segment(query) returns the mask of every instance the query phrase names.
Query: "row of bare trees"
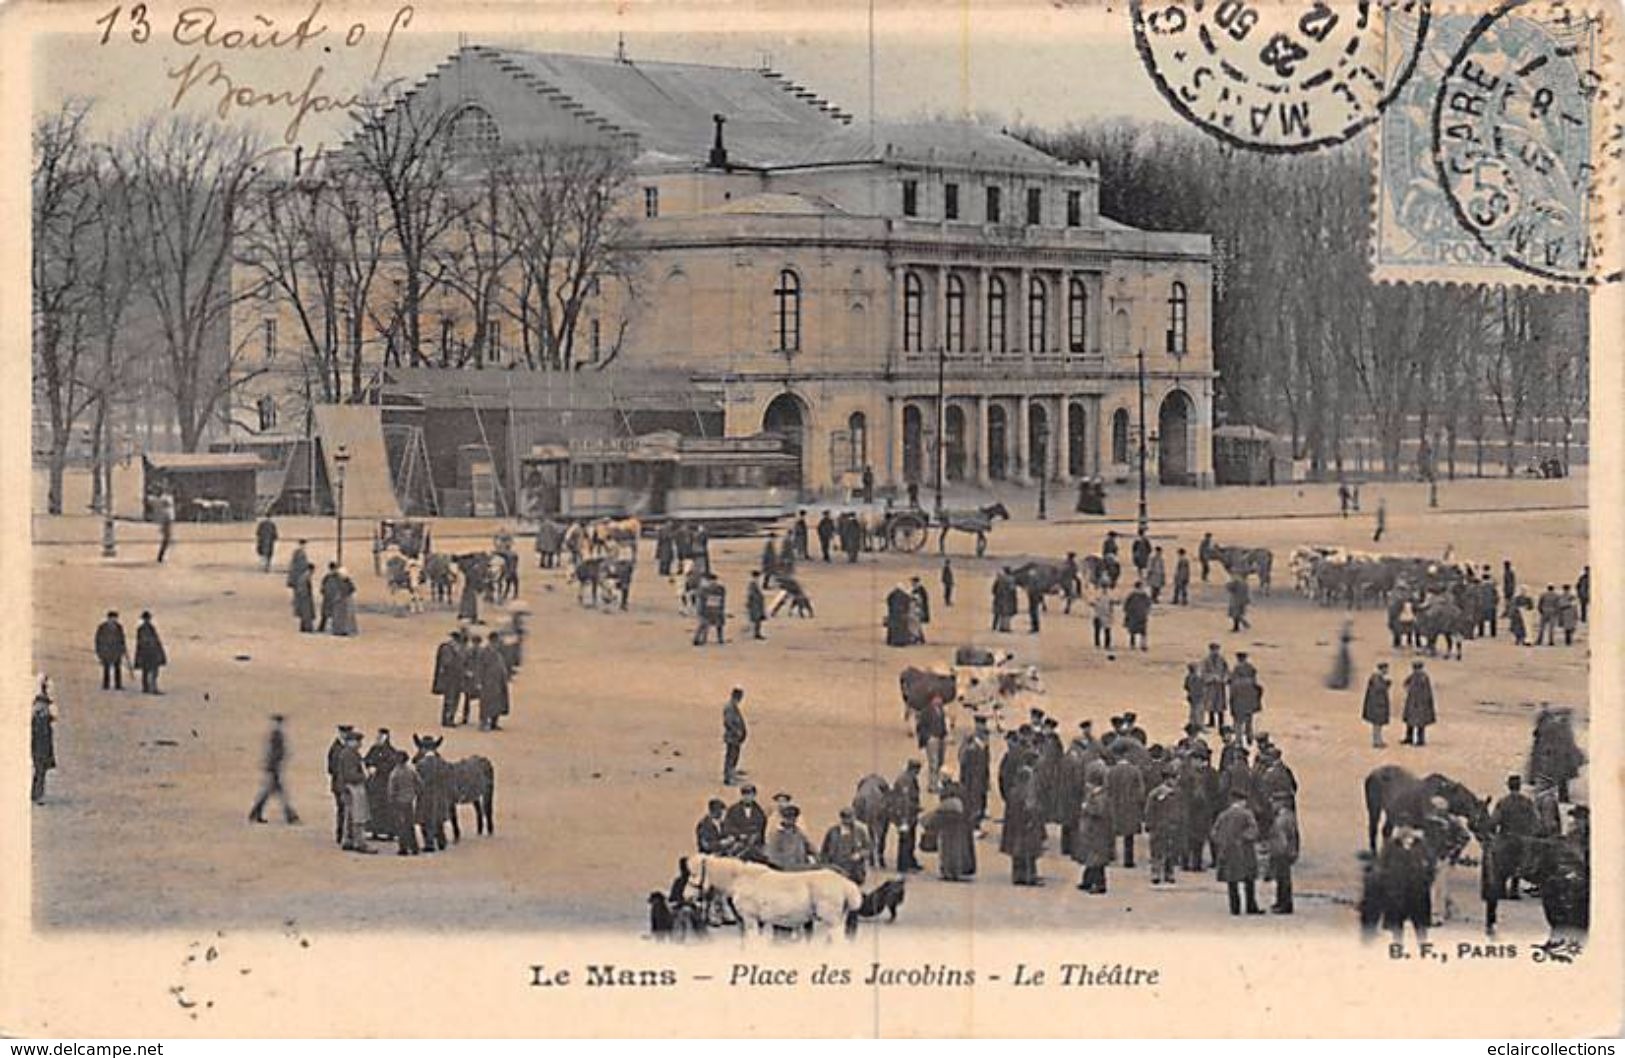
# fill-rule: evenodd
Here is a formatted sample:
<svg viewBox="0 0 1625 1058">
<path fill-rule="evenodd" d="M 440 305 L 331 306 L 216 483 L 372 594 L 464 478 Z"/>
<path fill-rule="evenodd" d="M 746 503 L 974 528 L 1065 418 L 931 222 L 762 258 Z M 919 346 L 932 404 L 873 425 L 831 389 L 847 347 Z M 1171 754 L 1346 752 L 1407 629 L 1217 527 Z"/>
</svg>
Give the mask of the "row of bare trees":
<svg viewBox="0 0 1625 1058">
<path fill-rule="evenodd" d="M 1264 425 L 1291 439 L 1293 453 L 1319 473 L 1341 472 L 1356 451 L 1369 444 L 1389 474 L 1408 468 L 1405 452 L 1427 447 L 1439 473 L 1454 476 L 1468 444 L 1476 473 L 1484 474 L 1486 451 L 1511 474 L 1518 463 L 1516 443 L 1532 422 L 1561 423 L 1566 441 L 1587 408 L 1588 324 L 1584 292 L 1375 283 L 1369 277 L 1368 253 L 1373 196 L 1371 159 L 1362 144 L 1286 159 L 1228 149 L 1188 128 L 1118 119 L 1028 138 L 1063 158 L 1091 160 L 1100 166 L 1102 213 L 1146 228 L 1211 232 L 1215 241 L 1215 296 L 1213 331 L 1221 412 L 1232 422 Z"/>
<path fill-rule="evenodd" d="M 602 290 L 614 283 L 621 309 L 602 330 L 594 366 L 605 366 L 621 347 L 636 298 L 636 258 L 626 239 L 629 160 L 622 149 L 595 143 L 502 147 L 471 134 L 468 111 L 441 111 L 379 99 L 356 108 L 354 134 L 342 149 L 312 162 L 224 123 L 179 115 L 153 116 L 114 138 L 96 136 L 92 104 L 78 100 L 36 119 L 33 138 L 32 255 L 34 377 L 41 417 L 48 432 L 49 508 L 60 513 L 64 471 L 87 416 L 96 467 L 106 464 L 112 411 L 131 402 L 137 378 L 161 394 L 183 450 L 196 451 L 212 424 L 229 418 L 236 393 L 267 369 L 266 358 L 252 356 L 255 312 L 293 321 L 303 387 L 313 401 L 341 401 L 363 390 L 370 333 L 386 362 L 449 366 L 484 365 L 498 320 L 512 320 L 520 362 L 534 369 L 572 370 L 586 363 L 576 350 L 589 313 L 603 324 Z M 424 317 L 451 302 L 473 328 L 455 353 L 424 334 Z"/>
</svg>

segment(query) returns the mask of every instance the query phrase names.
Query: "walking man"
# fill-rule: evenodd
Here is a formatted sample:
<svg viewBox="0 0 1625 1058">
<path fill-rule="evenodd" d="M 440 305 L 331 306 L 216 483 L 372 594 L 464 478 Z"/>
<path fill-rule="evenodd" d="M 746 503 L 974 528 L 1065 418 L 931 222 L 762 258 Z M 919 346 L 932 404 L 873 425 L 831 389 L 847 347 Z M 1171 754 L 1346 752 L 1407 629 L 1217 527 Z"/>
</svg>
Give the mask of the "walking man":
<svg viewBox="0 0 1625 1058">
<path fill-rule="evenodd" d="M 1189 605 L 1189 589 L 1191 581 L 1191 567 L 1189 558 L 1184 548 L 1178 548 L 1173 583 L 1172 602 L 1176 605 Z"/>
<path fill-rule="evenodd" d="M 1238 632 L 1245 628 L 1251 627 L 1246 615 L 1250 599 L 1250 591 L 1245 577 L 1239 574 L 1232 577 L 1226 588 L 1228 599 L 1228 615 L 1232 622 L 1232 632 Z"/>
<path fill-rule="evenodd" d="M 50 694 L 48 678 L 42 677 L 32 703 L 31 716 L 31 758 L 32 768 L 31 803 L 38 804 L 44 800 L 47 773 L 56 767 L 53 726 L 56 719 Z"/>
<path fill-rule="evenodd" d="M 141 673 L 142 693 L 158 695 L 162 693 L 158 685 L 159 671 L 167 662 L 167 656 L 157 629 L 153 624 L 151 612 L 143 610 L 137 630 L 133 667 Z"/>
<path fill-rule="evenodd" d="M 698 594 L 699 621 L 693 639 L 693 645 L 697 647 L 705 644 L 710 632 L 714 627 L 718 645 L 725 645 L 726 590 L 714 573 L 707 570 L 703 575 Z"/>
<path fill-rule="evenodd" d="M 267 514 L 258 524 L 256 528 L 256 553 L 261 559 L 263 571 L 270 572 L 278 536 L 278 530 L 275 521 Z"/>
<path fill-rule="evenodd" d="M 723 736 L 724 746 L 723 783 L 730 786 L 735 785 L 739 777 L 746 774 L 738 767 L 743 746 L 748 735 L 746 722 L 740 707 L 745 693 L 741 687 L 734 687 L 723 710 Z"/>
<path fill-rule="evenodd" d="M 1375 531 L 1373 537 L 1373 542 L 1380 541 L 1386 529 L 1386 502 L 1385 498 L 1379 498 L 1379 503 L 1375 517 Z"/>
<path fill-rule="evenodd" d="M 289 799 L 283 781 L 283 771 L 287 757 L 287 742 L 284 727 L 285 717 L 281 714 L 274 714 L 270 717 L 272 726 L 267 736 L 263 765 L 264 783 L 248 815 L 249 820 L 256 823 L 268 822 L 262 813 L 270 798 L 274 796 L 280 799 L 286 823 L 290 825 L 298 824 L 300 820 Z"/>
<path fill-rule="evenodd" d="M 1372 748 L 1384 748 L 1383 729 L 1391 721 L 1389 662 L 1383 661 L 1378 663 L 1368 681 L 1363 700 L 1362 719 L 1372 726 Z"/>
<path fill-rule="evenodd" d="M 955 578 L 950 559 L 944 558 L 941 574 L 941 582 L 944 607 L 951 608 L 953 604 L 953 595 Z"/>
<path fill-rule="evenodd" d="M 836 532 L 835 525 L 829 510 L 824 510 L 816 527 L 816 534 L 820 547 L 822 562 L 831 563 L 831 546 Z"/>
<path fill-rule="evenodd" d="M 756 640 L 766 640 L 760 629 L 767 616 L 765 598 L 762 590 L 760 572 L 753 569 L 750 574 L 747 590 L 746 601 L 747 619 L 751 627 L 752 638 Z"/>
<path fill-rule="evenodd" d="M 103 690 L 122 690 L 122 667 L 128 663 L 128 650 L 125 632 L 119 621 L 118 611 L 108 611 L 105 619 L 97 628 L 94 641 L 94 649 L 101 666 L 101 685 Z"/>
</svg>

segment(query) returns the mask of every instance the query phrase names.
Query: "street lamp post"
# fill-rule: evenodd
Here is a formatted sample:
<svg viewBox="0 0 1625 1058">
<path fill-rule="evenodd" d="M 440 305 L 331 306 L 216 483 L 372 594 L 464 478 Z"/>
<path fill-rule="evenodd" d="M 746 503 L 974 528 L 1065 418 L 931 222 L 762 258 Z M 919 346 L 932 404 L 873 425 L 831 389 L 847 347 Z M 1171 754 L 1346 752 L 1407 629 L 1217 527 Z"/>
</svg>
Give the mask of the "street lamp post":
<svg viewBox="0 0 1625 1058">
<path fill-rule="evenodd" d="M 1146 416 L 1146 374 L 1144 349 L 1140 348 L 1137 353 L 1138 411 L 1139 422 L 1138 441 L 1138 529 L 1141 534 L 1147 533 L 1149 526 L 1147 495 L 1147 439 Z"/>
<path fill-rule="evenodd" d="M 335 506 L 336 532 L 336 561 L 341 567 L 343 563 L 344 528 L 345 478 L 350 455 L 345 445 L 339 445 L 334 452 L 336 501 Z"/>
<path fill-rule="evenodd" d="M 945 454 L 945 381 L 946 345 L 939 345 L 937 383 L 937 420 L 936 424 L 934 512 L 940 519 L 943 511 L 943 485 Z"/>
</svg>

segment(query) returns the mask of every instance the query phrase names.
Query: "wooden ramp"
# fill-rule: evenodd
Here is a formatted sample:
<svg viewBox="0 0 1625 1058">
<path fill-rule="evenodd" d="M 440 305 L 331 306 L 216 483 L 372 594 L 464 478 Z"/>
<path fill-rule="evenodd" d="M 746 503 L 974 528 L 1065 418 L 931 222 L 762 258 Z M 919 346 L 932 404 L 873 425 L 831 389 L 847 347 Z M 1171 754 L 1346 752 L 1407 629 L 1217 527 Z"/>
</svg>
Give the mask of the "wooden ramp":
<svg viewBox="0 0 1625 1058">
<path fill-rule="evenodd" d="M 324 470 L 330 485 L 338 480 L 334 454 L 343 446 L 349 455 L 345 476 L 344 507 L 346 517 L 369 518 L 399 518 L 401 511 L 395 491 L 382 429 L 381 408 L 374 405 L 320 405 L 315 408 L 315 425 Z"/>
</svg>

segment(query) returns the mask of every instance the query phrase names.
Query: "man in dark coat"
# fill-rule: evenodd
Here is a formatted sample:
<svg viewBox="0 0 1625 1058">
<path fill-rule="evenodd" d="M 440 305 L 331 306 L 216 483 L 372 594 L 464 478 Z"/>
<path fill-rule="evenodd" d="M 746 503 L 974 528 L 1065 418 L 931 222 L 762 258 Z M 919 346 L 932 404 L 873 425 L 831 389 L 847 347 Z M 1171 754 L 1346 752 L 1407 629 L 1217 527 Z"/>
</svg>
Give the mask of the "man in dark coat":
<svg viewBox="0 0 1625 1058">
<path fill-rule="evenodd" d="M 734 785 L 742 773 L 738 767 L 742 748 L 748 736 L 747 726 L 741 708 L 744 691 L 739 687 L 734 687 L 723 710 L 723 736 L 724 744 L 723 785 Z"/>
<path fill-rule="evenodd" d="M 462 632 L 454 628 L 437 648 L 432 676 L 431 693 L 440 695 L 442 700 L 441 727 L 455 727 L 457 707 L 462 694 L 466 666 Z"/>
<path fill-rule="evenodd" d="M 1198 731 L 1202 728 L 1205 691 L 1203 679 L 1196 662 L 1187 662 L 1186 671 L 1183 681 L 1183 686 L 1188 712 L 1187 727 L 1195 727 Z"/>
<path fill-rule="evenodd" d="M 340 601 L 343 578 L 338 571 L 337 562 L 330 562 L 319 586 L 320 601 L 319 618 L 316 630 L 321 633 L 326 631 L 330 622 L 334 620 L 335 613 Z"/>
<path fill-rule="evenodd" d="M 1019 732 L 1007 731 L 1005 735 L 1005 751 L 1001 758 L 998 771 L 998 789 L 1002 804 L 1007 815 L 1010 801 L 1014 795 L 1015 787 L 1021 767 L 1026 763 L 1024 746 L 1020 742 Z"/>
<path fill-rule="evenodd" d="M 1589 565 L 1586 565 L 1576 581 L 1574 587 L 1579 610 L 1578 616 L 1580 623 L 1588 623 L 1589 606 L 1591 595 L 1591 577 Z"/>
<path fill-rule="evenodd" d="M 1404 683 L 1406 693 L 1402 717 L 1407 729 L 1402 744 L 1420 746 L 1426 746 L 1426 728 L 1436 722 L 1436 711 L 1433 690 L 1422 661 L 1418 660 L 1412 662 L 1412 671 Z"/>
<path fill-rule="evenodd" d="M 1185 842 L 1182 863 L 1183 870 L 1200 872 L 1204 870 L 1204 849 L 1210 842 L 1210 831 L 1220 806 L 1220 776 L 1212 766 L 1211 757 L 1204 747 L 1188 755 L 1181 765 L 1178 786 L 1181 796 L 1185 829 Z"/>
<path fill-rule="evenodd" d="M 1124 621 L 1128 636 L 1129 649 L 1133 649 L 1137 644 L 1142 651 L 1148 650 L 1148 628 L 1151 600 L 1141 581 L 1136 581 L 1133 587 L 1124 600 L 1123 607 Z"/>
<path fill-rule="evenodd" d="M 911 645 L 912 641 L 909 630 L 910 618 L 914 601 L 908 590 L 900 584 L 892 589 L 886 597 L 886 613 L 885 622 L 887 646 L 904 647 Z"/>
<path fill-rule="evenodd" d="M 1275 882 L 1275 900 L 1271 909 L 1272 913 L 1286 915 L 1294 913 L 1291 869 L 1299 857 L 1300 837 L 1297 817 L 1290 799 L 1278 793 L 1271 801 L 1273 816 L 1268 835 L 1270 876 Z"/>
<path fill-rule="evenodd" d="M 278 538 L 278 527 L 268 514 L 256 525 L 256 553 L 262 561 L 262 569 L 266 572 L 270 571 Z"/>
<path fill-rule="evenodd" d="M 1569 801 L 1569 783 L 1578 776 L 1580 769 L 1586 762 L 1586 755 L 1577 745 L 1572 727 L 1570 710 L 1542 707 L 1537 716 L 1533 730 L 1533 739 L 1526 772 L 1527 781 L 1538 787 L 1543 781 L 1555 787 L 1558 801 L 1565 804 Z"/>
<path fill-rule="evenodd" d="M 1257 821 L 1248 805 L 1246 792 L 1235 790 L 1230 794 L 1230 804 L 1217 816 L 1211 832 L 1218 879 L 1227 885 L 1230 914 L 1242 914 L 1244 895 L 1246 914 L 1262 914 L 1263 910 L 1257 904 L 1255 887 L 1258 870 L 1256 845 L 1259 835 Z"/>
<path fill-rule="evenodd" d="M 707 814 L 695 825 L 696 851 L 702 854 L 717 855 L 724 854 L 725 849 L 723 827 L 723 822 L 727 806 L 721 799 L 711 798 L 708 803 Z"/>
<path fill-rule="evenodd" d="M 862 548 L 863 530 L 858 518 L 850 512 L 843 512 L 839 520 L 838 528 L 841 545 L 849 563 L 856 563 Z"/>
<path fill-rule="evenodd" d="M 798 512 L 792 531 L 791 537 L 793 548 L 792 552 L 796 559 L 803 561 L 810 559 L 809 546 L 809 528 L 806 518 L 806 512 L 803 510 Z"/>
<path fill-rule="evenodd" d="M 136 643 L 132 667 L 141 673 L 142 693 L 161 694 L 158 684 L 159 672 L 168 660 L 158 631 L 153 624 L 151 612 L 143 611 L 136 633 Z"/>
<path fill-rule="evenodd" d="M 1104 895 L 1107 891 L 1107 866 L 1112 861 L 1113 825 L 1110 801 L 1104 777 L 1096 772 L 1089 775 L 1080 810 L 1080 823 L 1072 858 L 1083 866 L 1083 871 L 1077 888 L 1092 895 Z"/>
<path fill-rule="evenodd" d="M 1087 788 L 1088 764 L 1091 758 L 1086 734 L 1081 732 L 1072 741 L 1062 756 L 1058 786 L 1061 832 L 1061 851 L 1063 855 L 1075 857 L 1079 849 L 1082 802 Z"/>
<path fill-rule="evenodd" d="M 1251 626 L 1246 615 L 1250 600 L 1250 592 L 1246 579 L 1239 574 L 1232 576 L 1226 587 L 1228 602 L 1228 615 L 1232 622 L 1232 632 L 1238 632 Z"/>
<path fill-rule="evenodd" d="M 910 583 L 910 591 L 917 608 L 920 622 L 922 626 L 930 624 L 931 618 L 931 610 L 928 592 L 918 576 L 913 576 Z"/>
<path fill-rule="evenodd" d="M 1131 557 L 1138 576 L 1143 580 L 1151 557 L 1152 547 L 1148 538 L 1143 531 L 1138 532 L 1131 546 Z"/>
<path fill-rule="evenodd" d="M 295 582 L 295 574 L 302 572 L 314 573 L 314 565 L 309 558 L 306 549 L 308 543 L 306 539 L 301 538 L 297 542 L 295 550 L 290 559 L 286 583 L 288 587 L 293 587 Z"/>
<path fill-rule="evenodd" d="M 53 726 L 55 721 L 47 682 L 42 679 L 32 703 L 31 716 L 31 736 L 30 740 L 32 769 L 31 802 L 37 804 L 44 800 L 47 773 L 56 767 Z M 291 817 L 290 822 L 297 821 Z"/>
<path fill-rule="evenodd" d="M 290 568 L 289 577 L 289 585 L 292 590 L 292 612 L 298 620 L 300 633 L 310 633 L 314 630 L 317 617 L 317 611 L 312 581 L 312 570 L 308 562 L 296 571 Z"/>
<path fill-rule="evenodd" d="M 958 754 L 958 772 L 961 789 L 961 797 L 969 824 L 973 831 L 979 831 L 986 812 L 990 778 L 990 751 L 986 718 L 978 716 L 975 720 L 973 732 L 963 741 Z"/>
<path fill-rule="evenodd" d="M 767 616 L 765 599 L 762 589 L 760 571 L 752 570 L 746 592 L 746 616 L 751 628 L 752 639 L 763 640 L 767 638 L 761 633 L 761 627 Z"/>
<path fill-rule="evenodd" d="M 1372 744 L 1374 748 L 1384 748 L 1383 729 L 1391 720 L 1389 663 L 1382 660 L 1368 680 L 1362 706 L 1362 719 L 1372 727 Z"/>
<path fill-rule="evenodd" d="M 1201 662 L 1200 671 L 1204 689 L 1204 698 L 1207 726 L 1217 728 L 1223 725 L 1226 708 L 1226 696 L 1229 674 L 1229 666 L 1217 643 L 1210 643 L 1207 654 Z"/>
<path fill-rule="evenodd" d="M 693 641 L 693 646 L 704 646 L 711 630 L 715 629 L 717 645 L 725 645 L 726 603 L 726 589 L 717 577 L 707 569 L 698 591 L 698 622 Z"/>
<path fill-rule="evenodd" d="M 657 530 L 655 553 L 658 574 L 663 577 L 670 576 L 676 554 L 676 542 L 673 524 L 669 521 L 664 521 Z"/>
<path fill-rule="evenodd" d="M 819 543 L 822 561 L 828 564 L 831 560 L 831 547 L 836 531 L 835 523 L 831 516 L 830 511 L 824 510 L 816 526 L 815 532 Z"/>
<path fill-rule="evenodd" d="M 1529 844 L 1539 831 L 1539 818 L 1534 801 L 1521 790 L 1522 779 L 1517 774 L 1507 777 L 1507 792 L 1496 804 L 1490 818 L 1490 826 L 1494 836 L 1495 859 L 1500 868 L 1501 882 L 1505 899 L 1521 899 L 1519 880 L 1522 870 L 1529 859 L 1528 850 Z"/>
<path fill-rule="evenodd" d="M 490 645 L 480 651 L 478 675 L 480 690 L 480 729 L 491 731 L 500 730 L 500 719 L 510 712 L 509 683 L 511 675 L 506 654 L 501 646 L 498 633 L 492 632 Z"/>
<path fill-rule="evenodd" d="M 757 791 L 754 784 L 747 783 L 741 787 L 740 800 L 727 809 L 721 824 L 724 841 L 742 858 L 760 861 L 766 838 L 767 814 L 757 800 Z"/>
<path fill-rule="evenodd" d="M 416 766 L 401 752 L 402 759 L 389 773 L 385 790 L 391 820 L 398 848 L 398 855 L 417 855 L 421 852 L 418 840 L 418 802 L 423 790 L 423 781 Z"/>
<path fill-rule="evenodd" d="M 1176 864 L 1182 858 L 1185 839 L 1185 822 L 1183 816 L 1183 801 L 1177 786 L 1177 769 L 1169 765 L 1158 784 L 1148 794 L 1144 809 L 1145 821 L 1151 847 L 1152 869 L 1152 884 L 1174 884 Z"/>
<path fill-rule="evenodd" d="M 1228 688 L 1232 725 L 1250 744 L 1253 738 L 1253 718 L 1262 708 L 1263 689 L 1257 678 L 1257 670 L 1248 659 L 1248 652 L 1241 651 L 1236 654 L 1236 663 L 1230 675 Z"/>
<path fill-rule="evenodd" d="M 336 772 L 334 781 L 344 789 L 345 822 L 343 848 L 347 851 L 368 854 L 377 853 L 368 845 L 365 828 L 368 822 L 368 813 L 365 769 L 359 747 L 361 740 L 360 733 L 352 730 L 345 733 L 342 745 L 336 759 Z"/>
<path fill-rule="evenodd" d="M 1178 549 L 1173 581 L 1172 603 L 1178 605 L 1189 605 L 1189 588 L 1191 581 L 1191 564 L 1185 549 Z"/>
<path fill-rule="evenodd" d="M 921 869 L 915 856 L 916 837 L 921 809 L 921 795 L 918 778 L 922 763 L 917 759 L 910 759 L 890 788 L 891 816 L 898 830 L 898 848 L 896 868 L 900 874 Z"/>
<path fill-rule="evenodd" d="M 102 689 L 122 690 L 122 670 L 127 661 L 128 650 L 125 632 L 119 620 L 117 611 L 108 611 L 106 618 L 97 628 L 94 640 L 95 653 L 101 666 Z"/>
<path fill-rule="evenodd" d="M 347 735 L 354 729 L 348 724 L 341 724 L 336 727 L 338 733 L 328 749 L 326 757 L 326 770 L 330 780 L 330 789 L 335 799 L 335 843 L 343 845 L 346 830 L 345 790 L 339 775 L 340 768 L 339 762 L 345 748 Z"/>
<path fill-rule="evenodd" d="M 1142 826 L 1146 794 L 1142 772 L 1128 757 L 1129 748 L 1126 739 L 1120 738 L 1113 743 L 1112 752 L 1114 762 L 1107 774 L 1106 787 L 1111 813 L 1113 835 L 1122 841 L 1123 866 L 1127 869 L 1135 868 L 1135 838 Z"/>
<path fill-rule="evenodd" d="M 868 862 L 872 851 L 872 841 L 868 828 L 856 820 L 854 809 L 850 805 L 839 809 L 839 821 L 826 832 L 819 852 L 819 862 L 831 867 L 861 886 L 865 881 Z"/>
<path fill-rule="evenodd" d="M 1039 886 L 1044 883 L 1037 873 L 1037 861 L 1043 850 L 1045 831 L 1035 772 L 1031 766 L 1023 765 L 1014 778 L 1007 802 L 999 850 L 1010 856 L 1012 861 L 1011 876 L 1012 884 L 1019 886 Z"/>
<path fill-rule="evenodd" d="M 916 723 L 917 746 L 926 754 L 929 792 L 940 793 L 942 768 L 947 731 L 947 723 L 945 706 L 941 695 L 933 693 L 919 712 Z"/>
<path fill-rule="evenodd" d="M 943 595 L 943 603 L 946 608 L 952 608 L 955 583 L 955 575 L 949 558 L 945 558 L 941 568 L 940 579 Z"/>
<path fill-rule="evenodd" d="M 300 820 L 287 795 L 283 780 L 283 772 L 287 757 L 287 741 L 284 727 L 285 717 L 281 714 L 271 715 L 272 727 L 267 736 L 263 762 L 264 780 L 261 790 L 247 816 L 251 822 L 266 823 L 263 811 L 270 798 L 276 795 L 281 801 L 286 824 L 298 824 Z"/>
<path fill-rule="evenodd" d="M 936 834 L 939 853 L 939 875 L 945 881 L 955 882 L 968 879 L 976 874 L 976 860 L 974 827 L 967 815 L 960 786 L 952 781 L 945 781 L 938 807 L 922 821 L 922 826 L 931 828 Z"/>
<path fill-rule="evenodd" d="M 403 822 L 396 818 L 389 794 L 389 778 L 394 769 L 407 761 L 409 755 L 392 745 L 388 728 L 379 728 L 374 743 L 363 758 L 363 763 L 368 771 L 366 785 L 370 821 L 369 826 L 372 837 L 382 839 L 394 838 Z M 404 822 L 405 827 L 413 827 L 415 820 L 409 816 Z"/>
</svg>

